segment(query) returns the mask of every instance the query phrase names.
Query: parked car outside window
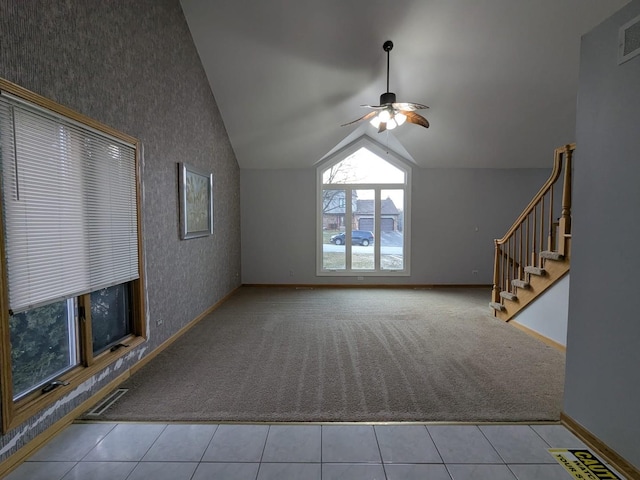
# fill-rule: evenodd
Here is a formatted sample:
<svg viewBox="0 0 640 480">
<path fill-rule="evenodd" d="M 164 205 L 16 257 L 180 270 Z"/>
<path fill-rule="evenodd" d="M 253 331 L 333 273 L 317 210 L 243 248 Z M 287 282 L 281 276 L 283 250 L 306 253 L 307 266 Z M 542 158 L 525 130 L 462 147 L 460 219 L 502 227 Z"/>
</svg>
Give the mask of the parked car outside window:
<svg viewBox="0 0 640 480">
<path fill-rule="evenodd" d="M 358 245 L 367 246 L 373 243 L 374 239 L 372 231 L 354 230 L 351 233 L 351 241 L 353 245 Z M 345 244 L 345 233 L 340 233 L 332 236 L 331 235 L 330 242 L 336 245 L 341 245 Z"/>
</svg>

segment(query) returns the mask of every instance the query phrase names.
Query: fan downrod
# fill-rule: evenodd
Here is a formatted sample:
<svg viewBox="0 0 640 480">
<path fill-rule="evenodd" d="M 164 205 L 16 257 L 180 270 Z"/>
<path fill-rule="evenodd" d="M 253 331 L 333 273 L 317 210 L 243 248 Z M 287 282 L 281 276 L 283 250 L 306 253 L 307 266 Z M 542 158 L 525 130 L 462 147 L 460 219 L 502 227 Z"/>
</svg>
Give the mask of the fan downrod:
<svg viewBox="0 0 640 480">
<path fill-rule="evenodd" d="M 391 51 L 393 47 L 393 43 L 391 40 L 387 40 L 383 45 L 383 50 L 388 53 L 387 54 L 387 94 L 389 94 L 389 80 L 390 60 L 390 51 Z M 382 96 L 381 99 L 381 104 L 384 103 L 388 103 L 386 102 L 382 102 Z M 384 93 L 383 96 L 385 95 Z"/>
</svg>

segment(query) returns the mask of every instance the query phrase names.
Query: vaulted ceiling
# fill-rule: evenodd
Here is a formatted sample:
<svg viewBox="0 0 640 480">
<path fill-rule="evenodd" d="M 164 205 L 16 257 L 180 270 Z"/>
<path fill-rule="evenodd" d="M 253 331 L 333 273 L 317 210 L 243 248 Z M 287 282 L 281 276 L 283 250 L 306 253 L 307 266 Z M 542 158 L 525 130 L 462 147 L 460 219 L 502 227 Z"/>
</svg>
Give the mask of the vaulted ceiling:
<svg viewBox="0 0 640 480">
<path fill-rule="evenodd" d="M 581 36 L 627 3 L 622 0 L 181 0 L 182 7 L 241 168 L 309 168 L 348 136 L 366 132 L 383 145 L 392 145 L 395 137 L 418 165 L 425 167 L 478 167 L 495 168 L 550 167 L 554 147 L 575 141 L 575 118 Z M 431 109 L 419 111 L 432 123 L 429 129 L 409 124 L 384 134 L 364 125 L 339 126 L 368 112 L 360 104 L 378 104 L 380 95 L 386 91 L 386 54 L 381 47 L 388 38 L 395 44 L 391 52 L 390 89 L 400 100 L 427 104 Z"/>
</svg>

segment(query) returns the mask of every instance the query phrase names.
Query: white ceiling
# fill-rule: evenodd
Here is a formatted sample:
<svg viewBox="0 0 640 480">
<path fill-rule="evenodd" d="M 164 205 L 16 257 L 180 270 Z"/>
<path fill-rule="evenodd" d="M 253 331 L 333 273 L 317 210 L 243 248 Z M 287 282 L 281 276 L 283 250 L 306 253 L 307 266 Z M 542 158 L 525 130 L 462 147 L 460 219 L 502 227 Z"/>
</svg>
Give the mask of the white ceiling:
<svg viewBox="0 0 640 480">
<path fill-rule="evenodd" d="M 386 87 L 386 54 L 381 47 L 386 39 L 392 40 L 390 87 L 399 100 L 428 104 L 431 109 L 420 111 L 432 123 L 429 129 L 408 123 L 390 133 L 378 133 L 370 127 L 360 127 L 382 144 L 392 144 L 387 135 L 394 135 L 420 167 L 551 167 L 553 148 L 574 141 L 580 37 L 630 0 L 181 0 L 182 6 L 241 168 L 309 168 L 360 126 L 339 127 L 367 112 L 360 104 L 377 104 Z"/>
</svg>

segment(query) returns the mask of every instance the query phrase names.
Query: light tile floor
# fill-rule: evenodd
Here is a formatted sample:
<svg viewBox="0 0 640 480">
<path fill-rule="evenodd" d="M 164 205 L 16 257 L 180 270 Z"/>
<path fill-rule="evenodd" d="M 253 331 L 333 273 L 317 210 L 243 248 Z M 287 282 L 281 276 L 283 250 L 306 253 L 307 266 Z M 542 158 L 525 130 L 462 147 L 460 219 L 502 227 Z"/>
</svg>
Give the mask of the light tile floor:
<svg viewBox="0 0 640 480">
<path fill-rule="evenodd" d="M 572 478 L 548 452 L 548 448 L 586 448 L 581 442 L 561 425 L 282 425 L 95 423 L 71 424 L 8 476 L 5 480 L 141 480 L 145 479 L 162 480 L 385 480 L 568 480 Z"/>
</svg>

